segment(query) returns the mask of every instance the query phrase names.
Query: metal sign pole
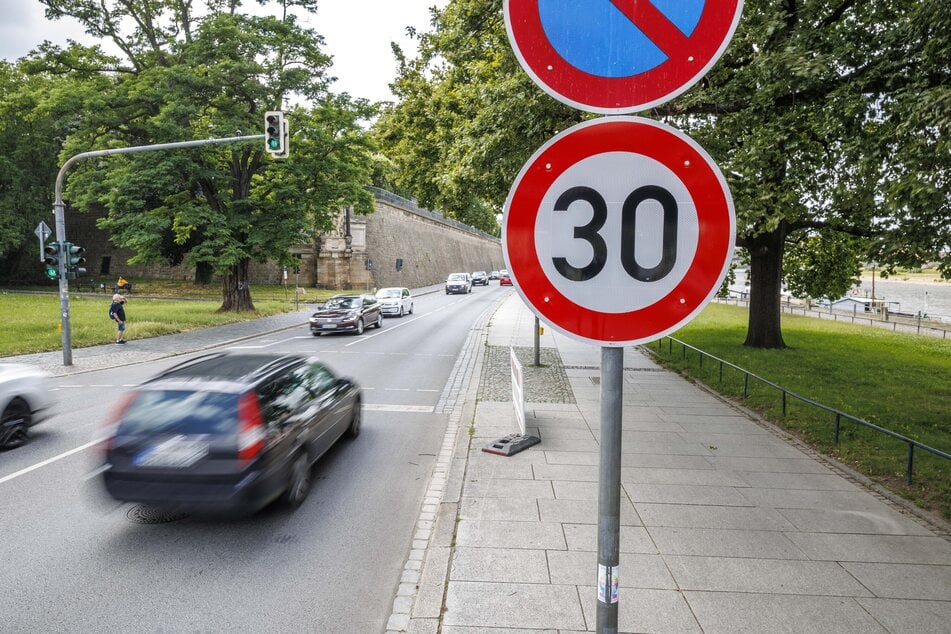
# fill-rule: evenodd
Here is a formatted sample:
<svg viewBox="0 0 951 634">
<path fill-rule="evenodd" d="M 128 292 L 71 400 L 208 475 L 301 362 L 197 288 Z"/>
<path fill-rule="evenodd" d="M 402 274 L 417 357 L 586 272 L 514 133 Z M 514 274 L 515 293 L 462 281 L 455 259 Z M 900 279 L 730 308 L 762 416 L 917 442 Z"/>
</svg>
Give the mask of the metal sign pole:
<svg viewBox="0 0 951 634">
<path fill-rule="evenodd" d="M 618 630 L 618 616 L 620 497 L 623 383 L 623 347 L 601 347 L 601 422 L 599 488 L 598 559 L 598 597 L 596 623 L 597 634 L 616 634 Z"/>
<path fill-rule="evenodd" d="M 534 325 L 534 364 L 536 367 L 540 366 L 540 324 L 539 319 L 536 315 Z"/>
</svg>

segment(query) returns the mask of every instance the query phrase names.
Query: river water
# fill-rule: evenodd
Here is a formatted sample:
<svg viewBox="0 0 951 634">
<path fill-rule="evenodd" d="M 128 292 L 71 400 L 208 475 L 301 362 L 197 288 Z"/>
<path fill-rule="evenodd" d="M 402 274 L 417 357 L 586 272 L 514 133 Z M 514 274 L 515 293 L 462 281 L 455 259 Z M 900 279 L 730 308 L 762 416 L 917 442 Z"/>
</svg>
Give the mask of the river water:
<svg viewBox="0 0 951 634">
<path fill-rule="evenodd" d="M 916 315 L 919 311 L 930 319 L 951 324 L 951 282 L 933 282 L 897 279 L 895 276 L 885 279 L 876 276 L 874 293 L 875 299 L 887 302 L 889 311 Z M 746 284 L 746 270 L 737 269 L 736 274 L 736 282 L 729 287 L 736 292 L 748 292 L 749 288 Z M 863 278 L 861 285 L 853 290 L 853 296 L 872 298 L 872 280 Z"/>
</svg>

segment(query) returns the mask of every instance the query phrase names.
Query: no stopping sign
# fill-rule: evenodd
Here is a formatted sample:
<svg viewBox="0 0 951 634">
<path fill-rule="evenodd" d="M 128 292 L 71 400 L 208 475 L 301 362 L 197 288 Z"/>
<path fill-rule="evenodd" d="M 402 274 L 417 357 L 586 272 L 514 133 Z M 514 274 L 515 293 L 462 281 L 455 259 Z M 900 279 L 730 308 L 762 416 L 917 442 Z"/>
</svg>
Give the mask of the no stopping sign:
<svg viewBox="0 0 951 634">
<path fill-rule="evenodd" d="M 575 108 L 607 114 L 629 113 L 654 107 L 682 93 L 704 76 L 724 52 L 733 36 L 742 12 L 743 0 L 504 0 L 503 9 L 509 41 L 522 67 L 542 89 L 555 98 Z"/>
<path fill-rule="evenodd" d="M 502 236 L 504 256 L 516 289 L 536 314 L 564 334 L 596 345 L 617 346 L 641 344 L 672 332 L 688 322 L 712 299 L 727 274 L 735 240 L 735 216 L 732 199 L 723 175 L 706 152 L 688 136 L 665 125 L 639 117 L 614 117 L 581 123 L 553 137 L 532 156 L 519 173 L 505 203 Z"/>
</svg>

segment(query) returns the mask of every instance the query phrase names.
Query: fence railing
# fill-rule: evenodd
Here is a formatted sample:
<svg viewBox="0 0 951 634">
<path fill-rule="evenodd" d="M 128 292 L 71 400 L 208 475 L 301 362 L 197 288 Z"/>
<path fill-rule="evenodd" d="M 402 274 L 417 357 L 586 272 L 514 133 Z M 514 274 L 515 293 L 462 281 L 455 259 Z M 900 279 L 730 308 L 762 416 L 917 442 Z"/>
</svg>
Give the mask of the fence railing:
<svg viewBox="0 0 951 634">
<path fill-rule="evenodd" d="M 664 338 L 668 340 L 668 355 L 673 356 L 674 342 L 681 346 L 683 360 L 687 360 L 687 351 L 691 350 L 697 353 L 699 361 L 699 367 L 702 371 L 705 358 L 719 364 L 718 381 L 722 382 L 724 368 L 730 368 L 742 374 L 744 379 L 743 398 L 748 398 L 751 379 L 776 390 L 781 394 L 782 416 L 786 416 L 788 399 L 791 398 L 810 405 L 834 415 L 834 425 L 833 438 L 834 444 L 838 445 L 842 421 L 844 420 L 875 431 L 907 444 L 906 480 L 909 485 L 913 482 L 914 453 L 917 448 L 951 461 L 951 455 L 897 433 L 795 393 L 788 389 L 736 365 L 701 350 L 673 337 L 665 337 L 657 340 L 658 351 L 662 350 Z"/>
<path fill-rule="evenodd" d="M 892 314 L 888 319 L 872 316 L 860 315 L 854 307 L 852 313 L 827 309 L 821 310 L 793 304 L 786 300 L 781 303 L 781 310 L 790 314 L 799 314 L 820 319 L 846 322 L 891 330 L 895 332 L 915 333 L 920 335 L 938 337 L 944 339 L 951 337 L 951 330 L 941 327 L 927 325 L 920 314 L 914 317 L 903 317 Z M 729 305 L 748 306 L 749 302 L 747 297 L 732 296 L 724 298 L 715 298 L 717 302 Z"/>
</svg>

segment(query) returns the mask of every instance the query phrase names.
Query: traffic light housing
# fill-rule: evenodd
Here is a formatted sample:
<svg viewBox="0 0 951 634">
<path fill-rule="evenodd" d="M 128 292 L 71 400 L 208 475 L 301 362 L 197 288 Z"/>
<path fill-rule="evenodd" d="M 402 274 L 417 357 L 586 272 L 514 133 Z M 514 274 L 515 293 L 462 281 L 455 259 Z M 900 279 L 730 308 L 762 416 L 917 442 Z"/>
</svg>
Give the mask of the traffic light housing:
<svg viewBox="0 0 951 634">
<path fill-rule="evenodd" d="M 287 123 L 283 111 L 269 111 L 265 113 L 265 149 L 273 158 L 287 158 L 289 151 L 288 144 Z"/>
<path fill-rule="evenodd" d="M 46 277 L 51 280 L 55 280 L 59 278 L 59 268 L 60 258 L 62 257 L 61 246 L 60 242 L 51 242 L 44 245 L 44 264 Z"/>
<path fill-rule="evenodd" d="M 64 252 L 68 279 L 75 279 L 79 276 L 86 275 L 87 269 L 80 265 L 85 264 L 86 260 L 84 256 L 86 250 L 82 247 L 65 241 L 63 250 Z"/>
</svg>

